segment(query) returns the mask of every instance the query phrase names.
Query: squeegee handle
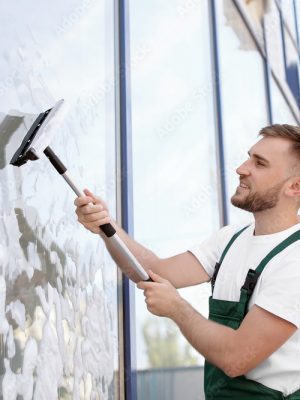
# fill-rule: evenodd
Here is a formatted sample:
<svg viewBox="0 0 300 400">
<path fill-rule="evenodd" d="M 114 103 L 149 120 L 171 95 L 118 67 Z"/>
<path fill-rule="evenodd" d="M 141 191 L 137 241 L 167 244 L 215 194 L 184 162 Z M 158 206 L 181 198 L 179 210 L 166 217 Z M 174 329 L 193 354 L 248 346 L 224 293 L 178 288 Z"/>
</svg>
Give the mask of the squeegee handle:
<svg viewBox="0 0 300 400">
<path fill-rule="evenodd" d="M 62 175 L 71 187 L 75 193 L 79 196 L 82 196 L 83 194 L 74 184 L 67 175 L 67 168 L 49 146 L 43 151 L 48 158 L 51 163 L 60 175 Z M 100 226 L 100 228 L 107 237 L 109 237 L 113 236 L 116 232 L 116 231 L 113 226 L 109 223 Z"/>
<path fill-rule="evenodd" d="M 100 228 L 107 237 L 113 242 L 115 246 L 119 251 L 126 259 L 128 265 L 136 271 L 143 281 L 148 281 L 153 281 L 152 280 L 147 273 L 140 264 L 136 258 L 130 251 L 124 243 L 117 234 L 115 228 L 109 223 L 101 225 L 100 224 Z M 49 146 L 44 150 L 44 153 L 47 157 L 53 166 L 57 171 L 66 181 L 78 197 L 83 196 L 83 194 L 77 187 L 72 180 L 69 175 L 66 167 L 58 157 L 52 150 Z"/>
<path fill-rule="evenodd" d="M 48 146 L 44 151 L 45 155 L 46 155 L 53 166 L 60 175 L 62 175 L 77 195 L 78 196 L 83 196 L 83 194 L 74 184 L 69 178 L 67 175 L 67 168 L 63 163 L 57 156 L 52 149 Z M 104 234 L 108 237 L 109 237 L 113 236 L 116 232 L 115 228 L 110 224 L 105 224 L 100 226 L 100 228 Z"/>
</svg>

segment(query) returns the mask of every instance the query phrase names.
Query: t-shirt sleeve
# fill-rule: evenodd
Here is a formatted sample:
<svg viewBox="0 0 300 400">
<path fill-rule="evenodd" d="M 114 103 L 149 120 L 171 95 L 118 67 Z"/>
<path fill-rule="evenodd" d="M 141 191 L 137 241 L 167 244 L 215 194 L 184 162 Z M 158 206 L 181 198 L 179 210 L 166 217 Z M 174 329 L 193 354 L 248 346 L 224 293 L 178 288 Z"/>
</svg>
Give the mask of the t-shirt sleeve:
<svg viewBox="0 0 300 400">
<path fill-rule="evenodd" d="M 289 259 L 282 258 L 282 261 L 275 265 L 270 265 L 270 269 L 263 271 L 261 278 L 261 283 L 254 303 L 266 310 L 294 324 L 298 329 L 300 326 L 300 262 L 293 252 L 293 256 L 287 257 Z M 299 256 L 299 249 L 296 254 Z"/>
<path fill-rule="evenodd" d="M 218 231 L 213 234 L 207 239 L 202 242 L 203 243 L 193 245 L 192 247 L 188 248 L 188 251 L 192 253 L 196 257 L 207 273 L 211 278 L 213 274 L 216 262 L 218 262 L 224 249 L 231 238 L 237 231 L 237 227 L 228 225 L 222 228 Z"/>
</svg>

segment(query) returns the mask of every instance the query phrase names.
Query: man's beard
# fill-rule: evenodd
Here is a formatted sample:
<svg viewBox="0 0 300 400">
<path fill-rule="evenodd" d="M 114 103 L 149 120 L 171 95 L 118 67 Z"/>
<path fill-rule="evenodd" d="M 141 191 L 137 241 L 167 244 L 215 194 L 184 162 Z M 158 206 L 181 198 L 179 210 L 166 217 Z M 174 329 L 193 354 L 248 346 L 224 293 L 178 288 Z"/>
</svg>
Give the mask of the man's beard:
<svg viewBox="0 0 300 400">
<path fill-rule="evenodd" d="M 234 194 L 231 199 L 231 203 L 235 206 L 249 212 L 258 212 L 273 208 L 277 205 L 279 198 L 279 194 L 281 190 L 284 183 L 286 180 L 283 181 L 266 190 L 262 192 L 256 192 L 247 194 L 249 195 L 243 196 L 238 194 Z"/>
</svg>

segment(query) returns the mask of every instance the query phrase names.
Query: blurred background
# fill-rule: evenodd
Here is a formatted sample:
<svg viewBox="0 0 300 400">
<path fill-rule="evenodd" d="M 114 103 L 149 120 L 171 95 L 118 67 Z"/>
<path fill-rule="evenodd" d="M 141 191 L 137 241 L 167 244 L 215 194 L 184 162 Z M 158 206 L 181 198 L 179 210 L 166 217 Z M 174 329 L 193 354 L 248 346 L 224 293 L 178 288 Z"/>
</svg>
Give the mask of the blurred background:
<svg viewBox="0 0 300 400">
<path fill-rule="evenodd" d="M 74 195 L 45 159 L 27 164 L 20 169 L 9 165 L 9 161 L 37 116 L 63 97 L 68 105 L 68 113 L 52 144 L 80 187 L 87 187 L 106 200 L 112 216 L 137 240 L 161 257 L 177 254 L 198 243 L 226 224 L 248 224 L 252 215 L 232 207 L 229 200 L 239 182 L 235 170 L 245 158 L 260 129 L 272 123 L 299 124 L 299 76 L 300 0 L 71 0 L 46 2 L 33 0 L 22 3 L 12 0 L 0 4 L 0 22 L 2 37 L 0 56 L 0 385 L 1 399 L 56 399 L 203 400 L 203 358 L 190 346 L 170 320 L 153 316 L 147 311 L 143 294 L 119 272 L 97 234 L 93 235 L 78 224 L 73 205 Z M 208 316 L 209 283 L 179 291 L 203 315 Z"/>
</svg>

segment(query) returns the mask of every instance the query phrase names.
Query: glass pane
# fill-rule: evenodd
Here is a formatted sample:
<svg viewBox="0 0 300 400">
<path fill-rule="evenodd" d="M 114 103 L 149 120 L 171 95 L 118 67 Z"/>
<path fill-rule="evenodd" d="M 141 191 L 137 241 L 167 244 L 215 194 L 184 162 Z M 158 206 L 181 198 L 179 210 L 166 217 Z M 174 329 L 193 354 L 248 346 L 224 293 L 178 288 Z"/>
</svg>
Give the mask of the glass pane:
<svg viewBox="0 0 300 400">
<path fill-rule="evenodd" d="M 294 0 L 295 8 L 295 24 L 297 32 L 297 43 L 299 43 L 299 39 L 300 39 L 299 35 L 300 23 L 300 0 Z"/>
<path fill-rule="evenodd" d="M 300 104 L 299 93 L 299 56 L 286 29 L 284 29 L 285 44 L 286 54 L 286 79 L 291 91 L 293 94 L 298 105 Z"/>
<path fill-rule="evenodd" d="M 286 24 L 287 25 L 295 43 L 297 43 L 297 34 L 295 20 L 294 4 L 294 0 L 281 0 L 280 5 L 281 3 L 282 14 Z"/>
<path fill-rule="evenodd" d="M 265 32 L 266 44 L 268 55 L 269 62 L 272 68 L 281 79 L 285 80 L 285 68 L 284 63 L 283 44 L 282 39 L 281 24 L 279 12 L 277 7 L 275 1 L 270 1 L 268 4 L 267 12 L 265 15 Z"/>
<path fill-rule="evenodd" d="M 277 84 L 273 77 L 272 77 L 270 82 L 271 98 L 272 109 L 273 123 L 285 124 L 298 125 L 298 124 L 293 114 Z"/>
<path fill-rule="evenodd" d="M 234 192 L 238 184 L 238 177 L 235 170 L 247 157 L 247 152 L 256 139 L 260 128 L 268 124 L 265 88 L 264 66 L 262 58 L 240 15 L 232 2 L 228 0 L 217 2 L 218 7 L 218 34 L 219 40 L 221 87 L 225 153 L 227 190 L 228 200 Z M 230 223 L 247 223 L 252 216 L 230 205 L 229 212 Z"/>
<path fill-rule="evenodd" d="M 192 3 L 180 0 L 175 8 L 173 0 L 144 2 L 130 0 L 130 18 L 132 66 L 132 115 L 133 149 L 134 230 L 136 239 L 163 257 L 186 251 L 189 246 L 206 237 L 219 226 L 216 167 L 216 151 L 213 106 L 213 84 L 211 72 L 208 3 L 204 1 Z M 201 375 L 203 358 L 188 346 L 177 328 L 167 320 L 151 316 L 146 308 L 141 291 L 136 290 L 136 327 L 138 362 L 138 382 L 140 386 L 139 399 L 161 398 L 165 399 L 192 398 L 186 390 L 182 393 L 174 383 L 175 377 L 179 383 L 185 375 L 183 366 L 193 369 L 195 364 L 198 369 L 190 383 L 195 389 L 189 393 L 202 393 L 202 383 Z M 202 313 L 207 314 L 207 298 L 211 290 L 207 284 L 183 290 L 181 294 L 190 300 Z M 145 392 L 145 382 L 153 379 L 150 392 Z M 165 385 L 159 385 L 158 367 Z M 161 336 L 161 342 L 155 343 L 155 335 Z"/>
<path fill-rule="evenodd" d="M 114 111 L 113 4 L 107 1 L 75 3 L 71 0 L 60 2 L 55 0 L 47 3 L 31 0 L 23 4 L 13 0 L 2 5 L 0 20 L 3 38 L 0 59 L 1 72 L 0 93 L 0 178 L 1 182 L 0 199 L 0 323 L 1 345 L 0 377 L 4 399 L 118 399 L 118 373 L 117 280 L 116 268 L 107 254 L 99 237 L 83 229 L 74 212 L 74 194 L 45 158 L 17 168 L 8 164 L 30 125 L 40 112 L 52 106 L 59 98 L 64 98 L 69 107 L 69 112 L 51 145 L 69 169 L 79 187 L 87 187 L 106 198 L 113 214 L 115 213 L 114 126 Z"/>
</svg>

